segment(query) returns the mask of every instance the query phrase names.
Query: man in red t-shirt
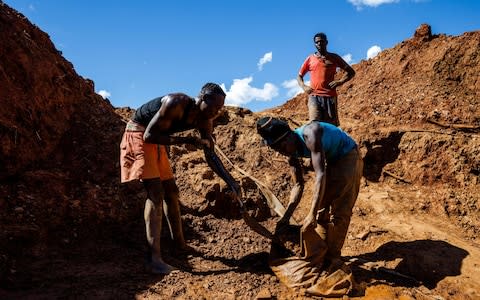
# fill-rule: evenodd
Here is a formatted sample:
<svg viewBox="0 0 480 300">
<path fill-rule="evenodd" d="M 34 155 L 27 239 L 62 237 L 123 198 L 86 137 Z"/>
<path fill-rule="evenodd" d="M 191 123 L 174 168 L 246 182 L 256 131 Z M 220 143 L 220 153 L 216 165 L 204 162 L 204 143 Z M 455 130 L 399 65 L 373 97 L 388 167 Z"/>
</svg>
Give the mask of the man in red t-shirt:
<svg viewBox="0 0 480 300">
<path fill-rule="evenodd" d="M 351 66 L 347 63 L 338 55 L 327 51 L 328 40 L 324 33 L 317 33 L 314 37 L 314 43 L 318 51 L 307 57 L 300 69 L 297 80 L 302 89 L 309 95 L 308 99 L 309 119 L 330 123 L 338 127 L 339 125 L 337 106 L 337 98 L 336 87 L 340 86 L 354 77 L 355 72 Z M 339 80 L 333 80 L 337 69 L 338 67 L 347 73 Z M 307 72 L 310 72 L 310 86 L 306 85 L 303 78 Z"/>
</svg>

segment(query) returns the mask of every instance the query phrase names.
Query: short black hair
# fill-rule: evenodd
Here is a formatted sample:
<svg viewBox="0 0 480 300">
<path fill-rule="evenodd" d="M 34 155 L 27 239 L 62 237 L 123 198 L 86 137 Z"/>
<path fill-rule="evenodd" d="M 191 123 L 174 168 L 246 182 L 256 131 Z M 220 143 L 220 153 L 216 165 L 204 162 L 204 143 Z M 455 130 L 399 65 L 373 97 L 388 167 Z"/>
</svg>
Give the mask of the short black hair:
<svg viewBox="0 0 480 300">
<path fill-rule="evenodd" d="M 287 122 L 276 118 L 270 117 L 264 117 L 256 121 L 258 122 L 256 123 L 257 131 L 262 137 L 265 141 L 267 145 L 271 146 L 278 142 L 287 136 L 287 134 L 291 132 L 291 129 Z"/>
<path fill-rule="evenodd" d="M 316 33 L 313 38 L 314 41 L 315 39 L 315 38 L 319 37 L 323 39 L 324 40 L 328 40 L 326 34 L 322 32 L 318 33 Z"/>
<path fill-rule="evenodd" d="M 200 95 L 221 95 L 225 97 L 226 95 L 222 88 L 218 84 L 214 83 L 208 82 L 202 88 L 200 92 Z"/>
</svg>

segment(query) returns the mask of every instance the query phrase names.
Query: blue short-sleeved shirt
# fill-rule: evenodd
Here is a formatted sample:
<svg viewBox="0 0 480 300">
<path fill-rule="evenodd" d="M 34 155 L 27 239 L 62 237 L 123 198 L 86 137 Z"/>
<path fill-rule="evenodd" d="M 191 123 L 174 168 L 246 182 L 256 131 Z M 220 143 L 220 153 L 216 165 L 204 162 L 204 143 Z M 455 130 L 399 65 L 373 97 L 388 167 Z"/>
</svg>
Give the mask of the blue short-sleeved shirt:
<svg viewBox="0 0 480 300">
<path fill-rule="evenodd" d="M 355 141 L 346 133 L 337 127 L 328 123 L 313 121 L 318 123 L 323 129 L 323 133 L 321 141 L 326 157 L 327 162 L 333 162 L 339 159 L 345 155 L 357 146 Z M 302 150 L 297 152 L 297 157 L 311 157 L 311 152 L 306 146 L 303 134 L 305 127 L 309 124 L 306 124 L 294 130 L 294 133 L 298 135 L 302 141 Z"/>
</svg>

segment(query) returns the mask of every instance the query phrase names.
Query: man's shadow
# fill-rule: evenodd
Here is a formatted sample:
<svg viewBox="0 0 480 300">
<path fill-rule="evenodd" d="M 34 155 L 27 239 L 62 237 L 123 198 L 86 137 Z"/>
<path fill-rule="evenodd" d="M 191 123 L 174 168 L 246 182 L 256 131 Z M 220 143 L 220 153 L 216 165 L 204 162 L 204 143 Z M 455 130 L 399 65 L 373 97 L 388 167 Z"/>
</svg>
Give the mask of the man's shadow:
<svg viewBox="0 0 480 300">
<path fill-rule="evenodd" d="M 272 272 L 268 264 L 269 253 L 264 251 L 256 253 L 251 253 L 239 258 L 225 257 L 213 255 L 210 255 L 200 249 L 196 249 L 190 246 L 188 252 L 180 252 L 174 248 L 174 242 L 170 238 L 167 225 L 165 223 L 162 238 L 162 242 L 165 246 L 163 252 L 168 259 L 168 262 L 179 268 L 179 269 L 193 274 L 200 275 L 221 274 L 231 272 L 243 273 L 247 272 L 259 274 L 271 274 Z M 217 270 L 197 271 L 193 271 L 194 267 L 188 262 L 188 257 L 198 257 L 208 261 L 218 261 L 225 265 L 225 267 Z M 201 243 L 208 243 L 204 235 L 199 234 L 192 224 L 186 223 L 183 228 L 185 237 L 189 240 L 195 240 Z M 207 226 L 200 228 L 200 230 L 208 233 L 212 229 Z"/>
<path fill-rule="evenodd" d="M 222 269 L 213 271 L 212 270 L 206 271 L 191 271 L 192 274 L 198 275 L 202 275 L 221 274 L 230 272 L 241 273 L 269 274 L 273 274 L 268 264 L 268 258 L 269 254 L 266 252 L 261 252 L 257 253 L 252 253 L 238 259 L 221 257 L 218 256 L 202 255 L 202 259 L 213 261 L 218 261 L 224 264 L 226 267 Z"/>
<path fill-rule="evenodd" d="M 435 288 L 438 283 L 446 277 L 460 275 L 463 259 L 470 254 L 465 250 L 452 245 L 444 241 L 434 240 L 416 240 L 418 241 L 400 242 L 391 241 L 381 246 L 374 252 L 364 254 L 354 257 L 350 257 L 353 261 L 352 266 L 357 282 L 368 282 L 374 279 L 379 279 L 386 280 L 396 286 L 413 287 L 423 285 L 430 289 Z M 360 266 L 368 262 L 394 261 L 395 260 L 401 260 L 394 269 L 380 268 L 369 271 Z"/>
</svg>

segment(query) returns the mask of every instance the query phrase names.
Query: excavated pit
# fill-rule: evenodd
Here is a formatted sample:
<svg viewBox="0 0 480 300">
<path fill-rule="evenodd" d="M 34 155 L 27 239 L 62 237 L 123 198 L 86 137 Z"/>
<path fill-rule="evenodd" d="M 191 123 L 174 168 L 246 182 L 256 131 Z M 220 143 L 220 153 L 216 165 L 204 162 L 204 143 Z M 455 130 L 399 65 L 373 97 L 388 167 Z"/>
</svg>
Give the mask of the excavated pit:
<svg viewBox="0 0 480 300">
<path fill-rule="evenodd" d="M 119 184 L 118 146 L 125 124 L 134 109 L 114 107 L 94 92 L 93 81 L 81 77 L 55 47 L 47 35 L 17 12 L 0 1 L 0 100 L 0 251 L 0 298 L 11 299 L 42 298 L 75 298 L 156 299 L 160 298 L 211 299 L 254 298 L 261 294 L 280 299 L 305 299 L 304 292 L 285 288 L 268 269 L 269 241 L 248 228 L 240 217 L 237 205 L 232 202 L 224 183 L 209 170 L 201 152 L 187 147 L 172 147 L 170 154 L 181 196 L 185 236 L 193 251 L 187 254 L 175 252 L 167 232 L 163 231 L 164 259 L 181 270 L 164 277 L 153 277 L 143 271 L 144 241 L 143 209 L 145 193 L 140 183 Z M 476 126 L 480 126 L 480 32 L 468 32 L 459 36 L 432 34 L 428 27 L 421 26 L 413 36 L 374 58 L 354 65 L 356 77 L 339 89 L 341 127 L 358 141 L 365 160 L 365 176 L 342 254 L 351 264 L 359 285 L 356 295 L 368 299 L 388 298 L 425 299 L 476 299 L 480 297 L 479 249 L 480 219 L 479 203 L 480 137 Z M 255 130 L 255 120 L 267 114 L 279 115 L 296 127 L 306 122 L 306 95 L 300 94 L 278 107 L 259 113 L 240 108 L 227 108 L 217 122 L 215 130 L 217 144 L 233 163 L 264 183 L 286 205 L 291 187 L 287 161 L 263 145 Z M 252 181 L 228 166 L 241 185 L 250 214 L 272 232 L 278 219 L 265 205 L 265 199 Z M 304 175 L 307 183 L 302 200 L 294 216 L 299 222 L 304 217 L 312 197 L 312 170 L 307 168 Z M 471 130 L 459 130 L 451 125 L 471 124 Z M 428 123 L 426 119 L 432 119 L 447 127 Z"/>
</svg>

